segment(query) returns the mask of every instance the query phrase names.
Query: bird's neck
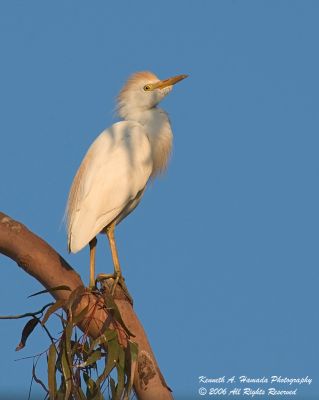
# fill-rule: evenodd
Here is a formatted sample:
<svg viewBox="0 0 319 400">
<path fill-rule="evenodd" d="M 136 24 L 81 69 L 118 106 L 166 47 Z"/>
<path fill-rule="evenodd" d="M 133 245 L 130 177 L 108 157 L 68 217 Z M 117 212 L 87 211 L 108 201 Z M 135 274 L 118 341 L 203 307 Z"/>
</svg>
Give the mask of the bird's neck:
<svg viewBox="0 0 319 400">
<path fill-rule="evenodd" d="M 169 118 L 166 112 L 159 108 L 155 107 L 151 109 L 133 112 L 127 119 L 136 121 L 143 125 L 150 141 L 152 152 L 153 166 L 152 177 L 166 170 L 172 147 L 172 141 L 173 137 Z"/>
</svg>

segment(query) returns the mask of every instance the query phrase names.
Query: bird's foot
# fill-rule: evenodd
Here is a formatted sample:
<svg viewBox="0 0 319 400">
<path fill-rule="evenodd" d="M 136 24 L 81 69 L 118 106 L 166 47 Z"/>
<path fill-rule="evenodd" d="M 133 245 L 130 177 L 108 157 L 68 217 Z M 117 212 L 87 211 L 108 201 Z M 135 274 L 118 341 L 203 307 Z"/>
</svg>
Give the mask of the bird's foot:
<svg viewBox="0 0 319 400">
<path fill-rule="evenodd" d="M 102 273 L 97 275 L 96 280 L 96 282 L 100 282 L 104 280 L 111 279 L 113 280 L 112 286 L 110 291 L 112 296 L 114 296 L 115 291 L 117 284 L 121 287 L 129 301 L 133 306 L 133 300 L 129 292 L 125 283 L 125 280 L 121 273 L 114 272 L 113 274 L 106 274 Z"/>
</svg>

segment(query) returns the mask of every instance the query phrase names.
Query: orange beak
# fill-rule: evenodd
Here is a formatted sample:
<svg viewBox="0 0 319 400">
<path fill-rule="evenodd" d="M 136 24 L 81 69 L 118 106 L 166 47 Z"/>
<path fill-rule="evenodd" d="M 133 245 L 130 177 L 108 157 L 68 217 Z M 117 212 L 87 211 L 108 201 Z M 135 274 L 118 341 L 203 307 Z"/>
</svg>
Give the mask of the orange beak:
<svg viewBox="0 0 319 400">
<path fill-rule="evenodd" d="M 152 84 L 152 90 L 157 88 L 162 89 L 168 86 L 169 86 L 173 85 L 182 80 L 188 77 L 188 75 L 184 74 L 176 76 L 163 80 L 162 80 L 156 83 Z"/>
</svg>

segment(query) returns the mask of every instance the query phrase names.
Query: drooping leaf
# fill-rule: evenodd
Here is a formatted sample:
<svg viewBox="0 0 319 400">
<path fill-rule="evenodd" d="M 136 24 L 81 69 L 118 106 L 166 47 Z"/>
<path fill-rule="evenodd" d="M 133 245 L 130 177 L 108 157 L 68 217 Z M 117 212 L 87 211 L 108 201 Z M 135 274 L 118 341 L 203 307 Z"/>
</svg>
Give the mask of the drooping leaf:
<svg viewBox="0 0 319 400">
<path fill-rule="evenodd" d="M 55 400 L 65 400 L 65 389 L 61 389 L 63 388 L 59 389 L 57 393 L 56 394 Z"/>
<path fill-rule="evenodd" d="M 64 334 L 65 336 L 65 347 L 64 347 L 66 351 L 67 360 L 70 366 L 72 365 L 72 352 L 71 343 L 71 339 L 73 328 L 71 321 L 70 320 L 65 328 Z"/>
<path fill-rule="evenodd" d="M 73 305 L 79 300 L 83 293 L 85 293 L 86 290 L 84 286 L 80 286 L 73 290 L 68 299 L 66 303 L 66 306 L 72 316 L 73 310 Z"/>
<path fill-rule="evenodd" d="M 87 386 L 87 388 L 86 395 L 88 400 L 91 400 L 100 399 L 101 393 L 100 389 L 96 382 L 86 373 L 84 371 L 83 376 L 83 377 Z"/>
<path fill-rule="evenodd" d="M 95 384 L 94 382 L 87 373 L 83 372 L 83 377 L 89 391 L 92 392 Z"/>
<path fill-rule="evenodd" d="M 73 318 L 73 324 L 76 325 L 83 320 L 87 313 L 89 309 L 89 305 L 87 305 L 81 312 L 74 317 Z"/>
<path fill-rule="evenodd" d="M 128 341 L 130 351 L 132 360 L 133 362 L 137 360 L 138 350 L 138 344 L 132 341 Z"/>
<path fill-rule="evenodd" d="M 57 390 L 56 379 L 56 349 L 54 344 L 52 343 L 49 348 L 48 361 L 48 383 L 50 400 L 55 400 Z"/>
<path fill-rule="evenodd" d="M 93 364 L 97 362 L 96 361 L 100 360 L 102 356 L 101 350 L 95 350 L 87 359 L 86 361 L 78 365 L 77 367 L 83 368 Z"/>
<path fill-rule="evenodd" d="M 89 338 L 87 338 L 87 339 L 84 343 L 83 348 L 83 352 L 85 357 L 89 355 L 87 354 L 90 354 L 91 353 L 89 343 Z"/>
<path fill-rule="evenodd" d="M 81 387 L 79 385 L 76 389 L 76 399 L 79 400 L 87 400 L 85 395 Z"/>
<path fill-rule="evenodd" d="M 48 289 L 43 290 L 30 295 L 27 297 L 29 298 L 42 294 L 47 293 L 51 293 L 58 290 L 66 290 L 71 291 L 70 287 L 69 287 L 65 285 L 62 285 Z"/>
<path fill-rule="evenodd" d="M 83 359 L 83 345 L 76 340 L 71 340 L 71 356 L 73 357 L 75 354 L 78 358 Z"/>
<path fill-rule="evenodd" d="M 36 326 L 39 322 L 39 319 L 37 318 L 33 318 L 27 322 L 23 329 L 20 342 L 16 348 L 15 350 L 18 351 L 25 347 L 26 342 L 29 336 L 33 331 Z"/>
<path fill-rule="evenodd" d="M 107 355 L 107 362 L 104 369 L 102 373 L 98 378 L 96 382 L 97 382 L 97 385 L 101 385 L 108 376 L 116 364 L 119 354 L 120 349 L 119 351 L 120 346 L 117 340 L 113 339 L 108 342 L 107 349 L 108 354 Z"/>
<path fill-rule="evenodd" d="M 119 347 L 119 353 L 117 367 L 118 382 L 116 388 L 116 394 L 117 398 L 121 399 L 124 391 L 125 377 L 125 355 L 124 350 L 120 345 Z"/>
<path fill-rule="evenodd" d="M 68 362 L 66 353 L 66 349 L 64 348 L 63 350 L 61 359 L 62 369 L 65 385 L 65 399 L 69 399 L 72 389 L 72 382 L 71 371 Z"/>
<path fill-rule="evenodd" d="M 112 313 L 114 318 L 123 328 L 127 335 L 131 337 L 135 337 L 135 336 L 127 327 L 124 322 L 122 318 L 119 310 L 114 300 L 111 296 L 105 296 L 104 298 L 106 306 L 107 309 Z"/>
<path fill-rule="evenodd" d="M 90 346 L 90 351 L 92 351 L 95 347 L 104 343 L 106 343 L 111 340 L 116 338 L 117 336 L 117 334 L 115 330 L 112 330 L 108 328 L 104 331 L 104 333 L 94 340 L 92 342 Z"/>
<path fill-rule="evenodd" d="M 116 385 L 114 380 L 111 376 L 110 378 L 110 383 L 111 393 L 112 399 L 116 399 Z"/>
<path fill-rule="evenodd" d="M 65 302 L 65 300 L 59 299 L 61 300 L 57 300 L 52 306 L 50 306 L 46 312 L 44 317 L 41 322 L 42 326 L 46 323 L 51 314 L 53 313 L 63 306 Z"/>
<path fill-rule="evenodd" d="M 138 347 L 137 343 L 130 341 L 128 341 L 128 345 L 126 349 L 127 353 L 129 353 L 127 358 L 126 367 L 125 367 L 128 380 L 127 391 L 129 396 L 130 393 L 132 389 L 136 367 L 138 351 Z"/>
<path fill-rule="evenodd" d="M 59 388 L 57 392 L 56 391 L 56 396 L 55 400 L 65 400 L 65 389 L 66 391 L 64 378 L 62 375 L 60 387 Z"/>
</svg>

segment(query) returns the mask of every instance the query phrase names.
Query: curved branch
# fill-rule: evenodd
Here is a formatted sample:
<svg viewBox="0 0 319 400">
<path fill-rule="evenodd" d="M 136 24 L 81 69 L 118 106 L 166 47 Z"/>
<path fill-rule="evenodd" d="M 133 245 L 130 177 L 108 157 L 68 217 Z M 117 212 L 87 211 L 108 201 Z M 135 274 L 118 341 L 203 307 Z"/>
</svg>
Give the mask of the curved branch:
<svg viewBox="0 0 319 400">
<path fill-rule="evenodd" d="M 0 252 L 13 260 L 26 272 L 35 278 L 47 289 L 63 285 L 69 286 L 72 291 L 79 287 L 84 286 L 80 277 L 64 259 L 50 246 L 42 239 L 30 231 L 22 224 L 12 219 L 0 211 Z M 138 343 L 139 349 L 138 359 L 134 381 L 134 389 L 139 400 L 169 400 L 174 399 L 161 373 L 143 328 L 130 303 L 120 288 L 115 293 L 115 301 L 120 311 L 124 322 L 130 331 L 135 335 L 134 341 Z M 80 323 L 79 328 L 87 331 L 90 336 L 94 338 L 100 335 L 104 324 L 108 316 L 106 310 L 96 306 L 93 318 L 88 316 Z M 96 299 L 93 294 L 83 297 L 77 308 L 77 313 L 81 312 L 89 303 L 96 304 Z M 69 291 L 59 290 L 51 293 L 57 300 L 69 298 Z"/>
</svg>

